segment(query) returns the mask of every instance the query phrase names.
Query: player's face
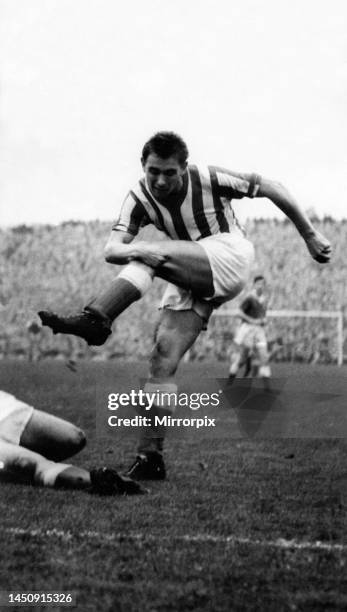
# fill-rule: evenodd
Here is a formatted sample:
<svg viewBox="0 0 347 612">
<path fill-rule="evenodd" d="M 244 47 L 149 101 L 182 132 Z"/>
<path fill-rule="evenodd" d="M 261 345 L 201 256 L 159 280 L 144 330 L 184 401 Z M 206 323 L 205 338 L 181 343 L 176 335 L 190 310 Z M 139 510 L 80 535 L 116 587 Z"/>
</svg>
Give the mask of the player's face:
<svg viewBox="0 0 347 612">
<path fill-rule="evenodd" d="M 263 279 L 259 279 L 254 283 L 254 287 L 256 294 L 260 296 L 264 293 L 265 289 L 265 280 Z"/>
<path fill-rule="evenodd" d="M 142 162 L 144 172 L 145 172 L 147 183 L 154 197 L 160 200 L 164 200 L 173 193 L 177 193 L 182 189 L 183 183 L 183 177 L 186 171 L 186 164 L 181 165 L 175 156 L 170 157 L 166 159 L 162 159 L 155 154 L 150 154 L 147 158 L 145 162 Z"/>
</svg>

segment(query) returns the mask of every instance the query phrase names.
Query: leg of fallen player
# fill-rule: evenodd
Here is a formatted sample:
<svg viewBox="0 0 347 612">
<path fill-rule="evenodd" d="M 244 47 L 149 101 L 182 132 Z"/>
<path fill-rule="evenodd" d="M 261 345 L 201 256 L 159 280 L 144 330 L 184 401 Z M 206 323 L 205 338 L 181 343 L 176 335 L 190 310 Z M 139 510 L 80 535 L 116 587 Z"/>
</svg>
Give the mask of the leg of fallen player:
<svg viewBox="0 0 347 612">
<path fill-rule="evenodd" d="M 123 477 L 111 468 L 105 467 L 90 471 L 61 461 L 80 451 L 85 444 L 85 436 L 83 432 L 72 424 L 62 419 L 35 409 L 6 392 L 0 390 L 0 474 L 3 479 L 15 482 L 58 488 L 88 489 L 90 492 L 108 495 L 142 493 L 146 492 L 139 484 L 127 477 Z"/>
<path fill-rule="evenodd" d="M 42 455 L 26 448 L 1 440 L 0 441 L 0 459 L 2 466 L 2 475 L 15 482 L 51 487 L 59 487 L 79 489 L 85 489 L 91 486 L 90 472 L 82 468 L 59 462 L 54 462 L 46 458 Z"/>
<path fill-rule="evenodd" d="M 74 465 L 51 461 L 39 454 L 20 446 L 4 441 L 0 439 L 0 480 L 20 484 L 29 484 L 43 487 L 84 490 L 101 495 L 118 495 L 141 494 L 148 492 L 140 484 L 130 478 L 122 476 L 111 468 L 101 468 L 90 471 Z"/>
</svg>

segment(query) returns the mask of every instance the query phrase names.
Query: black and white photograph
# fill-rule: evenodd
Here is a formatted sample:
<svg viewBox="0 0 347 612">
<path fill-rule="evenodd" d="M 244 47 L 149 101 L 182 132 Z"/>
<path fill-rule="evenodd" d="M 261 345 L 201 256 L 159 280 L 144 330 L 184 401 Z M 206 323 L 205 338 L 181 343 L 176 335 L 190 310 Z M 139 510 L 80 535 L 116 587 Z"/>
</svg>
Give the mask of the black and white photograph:
<svg viewBox="0 0 347 612">
<path fill-rule="evenodd" d="M 347 163 L 347 8 L 344 1 L 156 0 L 0 0 L 0 509 L 0 610 L 24 609 L 120 612 L 318 612 L 347 610 L 347 212 L 345 186 Z"/>
</svg>

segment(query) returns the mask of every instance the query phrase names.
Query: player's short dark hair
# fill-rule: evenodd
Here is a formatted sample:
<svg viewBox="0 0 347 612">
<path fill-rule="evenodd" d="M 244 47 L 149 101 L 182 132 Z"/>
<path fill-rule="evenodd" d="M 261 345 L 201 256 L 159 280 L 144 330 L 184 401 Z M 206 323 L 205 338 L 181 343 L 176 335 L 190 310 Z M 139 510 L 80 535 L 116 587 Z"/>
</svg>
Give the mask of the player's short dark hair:
<svg viewBox="0 0 347 612">
<path fill-rule="evenodd" d="M 180 164 L 181 165 L 185 164 L 189 155 L 188 149 L 186 144 L 182 138 L 174 132 L 166 131 L 161 131 L 153 135 L 145 144 L 142 151 L 142 161 L 145 162 L 150 154 L 155 154 L 162 159 L 166 159 L 170 157 L 175 156 Z"/>
<path fill-rule="evenodd" d="M 254 277 L 253 282 L 255 283 L 260 280 L 264 280 L 265 282 L 265 277 L 262 275 L 258 275 Z"/>
</svg>

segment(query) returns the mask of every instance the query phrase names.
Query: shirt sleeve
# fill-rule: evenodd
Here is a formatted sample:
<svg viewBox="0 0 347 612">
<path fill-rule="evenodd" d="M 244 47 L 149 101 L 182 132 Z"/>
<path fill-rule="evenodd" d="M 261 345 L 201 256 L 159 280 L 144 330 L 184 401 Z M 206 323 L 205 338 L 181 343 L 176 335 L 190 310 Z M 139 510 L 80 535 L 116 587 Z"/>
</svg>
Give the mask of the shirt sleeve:
<svg viewBox="0 0 347 612">
<path fill-rule="evenodd" d="M 254 198 L 258 193 L 261 181 L 260 175 L 253 173 L 234 173 L 226 169 L 218 167 L 211 167 L 215 182 L 219 197 L 225 197 L 231 199 L 235 198 L 240 199 L 244 197 Z"/>
<path fill-rule="evenodd" d="M 140 229 L 151 222 L 145 209 L 141 202 L 131 190 L 125 199 L 123 203 L 118 217 L 114 222 L 112 226 L 112 230 L 116 230 L 126 232 L 136 236 Z"/>
</svg>

